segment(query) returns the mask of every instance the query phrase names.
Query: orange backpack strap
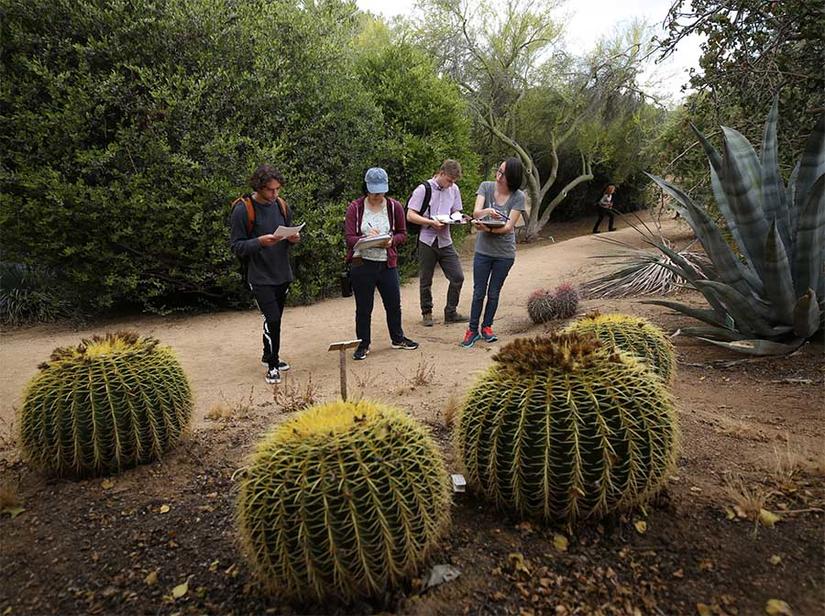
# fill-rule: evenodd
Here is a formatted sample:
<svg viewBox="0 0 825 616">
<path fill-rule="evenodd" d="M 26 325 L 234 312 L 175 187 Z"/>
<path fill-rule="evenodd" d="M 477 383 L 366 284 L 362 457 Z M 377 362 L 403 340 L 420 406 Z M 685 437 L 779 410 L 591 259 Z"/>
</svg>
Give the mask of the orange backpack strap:
<svg viewBox="0 0 825 616">
<path fill-rule="evenodd" d="M 282 214 L 284 218 L 285 224 L 287 220 L 288 211 L 288 207 L 286 201 L 280 197 L 277 197 L 276 199 L 282 212 Z"/>
<path fill-rule="evenodd" d="M 247 195 L 237 198 L 232 204 L 233 211 L 238 204 L 243 203 L 245 207 L 247 216 L 246 227 L 246 231 L 248 235 L 251 234 L 254 224 L 256 216 L 251 197 Z"/>
</svg>

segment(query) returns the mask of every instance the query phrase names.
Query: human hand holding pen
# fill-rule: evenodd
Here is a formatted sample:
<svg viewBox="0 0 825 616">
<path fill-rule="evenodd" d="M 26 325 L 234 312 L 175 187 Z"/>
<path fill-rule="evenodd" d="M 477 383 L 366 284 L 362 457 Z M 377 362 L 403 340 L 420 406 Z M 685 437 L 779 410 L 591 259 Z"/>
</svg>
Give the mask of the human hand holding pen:
<svg viewBox="0 0 825 616">
<path fill-rule="evenodd" d="M 368 235 L 370 236 L 374 236 L 379 235 L 379 231 L 373 227 L 371 223 L 368 222 L 367 224 L 369 228 Z"/>
</svg>

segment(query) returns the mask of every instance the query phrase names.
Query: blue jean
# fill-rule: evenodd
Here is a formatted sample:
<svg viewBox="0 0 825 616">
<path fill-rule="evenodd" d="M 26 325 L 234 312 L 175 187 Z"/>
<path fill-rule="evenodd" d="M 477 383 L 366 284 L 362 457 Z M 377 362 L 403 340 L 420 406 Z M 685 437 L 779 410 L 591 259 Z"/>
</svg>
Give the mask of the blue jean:
<svg viewBox="0 0 825 616">
<path fill-rule="evenodd" d="M 469 325 L 469 330 L 479 332 L 479 322 L 486 295 L 487 301 L 484 311 L 484 316 L 481 327 L 491 327 L 497 310 L 501 290 L 508 274 L 514 263 L 514 258 L 493 257 L 475 252 L 473 263 L 473 294 Z"/>
<path fill-rule="evenodd" d="M 352 288 L 356 304 L 356 336 L 362 341 L 359 346 L 367 348 L 371 345 L 371 318 L 374 302 L 375 290 L 378 289 L 385 309 L 387 326 L 392 342 L 401 342 L 404 338 L 404 333 L 402 327 L 400 285 L 400 280 L 397 268 L 388 268 L 386 262 L 377 262 L 364 259 L 361 265 L 353 265 L 350 272 Z"/>
</svg>

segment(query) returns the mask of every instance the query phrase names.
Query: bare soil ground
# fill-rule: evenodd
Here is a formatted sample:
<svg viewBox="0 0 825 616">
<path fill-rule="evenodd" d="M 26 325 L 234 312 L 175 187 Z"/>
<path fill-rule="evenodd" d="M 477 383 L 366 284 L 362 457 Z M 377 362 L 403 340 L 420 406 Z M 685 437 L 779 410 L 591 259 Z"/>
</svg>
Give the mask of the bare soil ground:
<svg viewBox="0 0 825 616">
<path fill-rule="evenodd" d="M 259 359 L 260 318 L 252 311 L 170 318 L 136 317 L 78 331 L 60 325 L 3 332 L 0 346 L 0 614 L 250 614 L 255 613 L 562 614 L 759 614 L 770 599 L 784 600 L 795 615 L 825 613 L 825 467 L 823 407 L 824 347 L 811 343 L 790 357 L 748 360 L 700 342 L 676 336 L 679 369 L 672 387 L 680 413 L 683 447 L 677 476 L 648 508 L 571 530 L 518 521 L 467 494 L 455 496 L 452 531 L 432 563 L 448 563 L 462 571 L 459 579 L 425 591 L 420 578 L 386 596 L 350 605 L 287 605 L 261 595 L 237 549 L 233 518 L 234 488 L 232 476 L 263 431 L 290 417 L 303 402 L 334 399 L 338 393 L 337 355 L 325 352 L 328 342 L 353 338 L 354 305 L 351 298 L 286 309 L 282 355 L 294 366 L 279 388 L 265 386 Z M 153 335 L 176 348 L 196 393 L 196 418 L 187 440 L 161 461 L 115 476 L 81 481 L 55 480 L 27 468 L 19 459 L 13 421 L 21 389 L 54 347 L 77 343 L 80 338 L 120 328 Z M 414 280 L 402 289 L 406 334 L 422 343 L 417 352 L 391 350 L 379 304 L 374 313 L 373 351 L 365 362 L 349 362 L 349 393 L 395 403 L 429 425 L 454 469 L 448 424 L 476 372 L 487 366 L 494 351 L 513 337 L 544 332 L 527 319 L 525 301 L 531 290 L 569 280 L 581 283 L 609 267 L 590 257 L 610 250 L 587 233 L 588 221 L 553 226 L 555 239 L 521 247 L 505 287 L 495 326 L 502 342 L 466 350 L 457 346 L 465 328 L 460 324 L 422 328 L 418 323 L 418 286 Z M 584 301 L 581 310 L 623 311 L 649 318 L 671 334 L 689 320 L 635 300 Z M 472 284 L 468 260 L 461 309 L 468 311 Z M 664 229 L 672 238 L 687 238 L 685 230 L 669 222 Z M 612 236 L 634 241 L 635 232 L 621 226 Z M 434 298 L 443 301 L 447 287 L 438 275 Z M 684 292 L 680 299 L 700 304 L 700 297 Z"/>
</svg>

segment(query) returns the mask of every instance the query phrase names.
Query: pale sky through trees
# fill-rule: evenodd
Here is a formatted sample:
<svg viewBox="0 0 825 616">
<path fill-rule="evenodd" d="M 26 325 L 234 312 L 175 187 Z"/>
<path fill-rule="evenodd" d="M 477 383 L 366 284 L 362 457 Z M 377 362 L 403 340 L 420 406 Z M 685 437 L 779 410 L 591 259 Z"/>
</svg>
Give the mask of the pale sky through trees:
<svg viewBox="0 0 825 616">
<path fill-rule="evenodd" d="M 565 24 L 565 40 L 567 49 L 582 52 L 590 50 L 597 39 L 609 33 L 616 27 L 636 19 L 644 20 L 655 28 L 657 33 L 663 34 L 662 25 L 673 0 L 571 0 L 559 10 L 559 16 L 570 15 Z M 680 42 L 677 51 L 663 63 L 651 66 L 644 79 L 661 83 L 651 89 L 656 93 L 670 98 L 671 102 L 677 102 L 685 95 L 680 92 L 680 87 L 688 81 L 687 70 L 690 66 L 697 68 L 700 54 L 700 40 L 696 35 Z M 413 10 L 416 0 L 356 0 L 359 8 L 389 17 L 400 15 L 409 15 Z"/>
</svg>

